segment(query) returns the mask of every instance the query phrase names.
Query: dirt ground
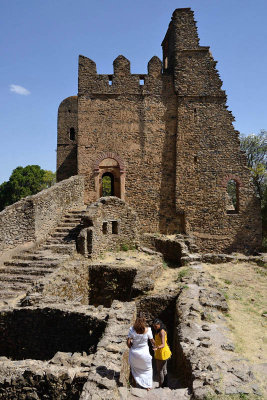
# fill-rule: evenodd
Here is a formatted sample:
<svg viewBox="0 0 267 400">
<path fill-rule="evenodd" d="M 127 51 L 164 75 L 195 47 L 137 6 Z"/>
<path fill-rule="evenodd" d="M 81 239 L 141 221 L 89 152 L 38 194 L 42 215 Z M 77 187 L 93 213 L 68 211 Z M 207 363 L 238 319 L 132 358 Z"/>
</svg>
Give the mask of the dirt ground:
<svg viewBox="0 0 267 400">
<path fill-rule="evenodd" d="M 229 307 L 229 311 L 226 315 L 227 324 L 231 331 L 236 350 L 252 364 L 256 375 L 260 374 L 262 379 L 263 368 L 266 374 L 267 364 L 267 337 L 266 333 L 267 321 L 267 266 L 260 266 L 251 262 L 215 264 L 205 264 L 205 269 L 213 276 L 226 297 Z"/>
</svg>

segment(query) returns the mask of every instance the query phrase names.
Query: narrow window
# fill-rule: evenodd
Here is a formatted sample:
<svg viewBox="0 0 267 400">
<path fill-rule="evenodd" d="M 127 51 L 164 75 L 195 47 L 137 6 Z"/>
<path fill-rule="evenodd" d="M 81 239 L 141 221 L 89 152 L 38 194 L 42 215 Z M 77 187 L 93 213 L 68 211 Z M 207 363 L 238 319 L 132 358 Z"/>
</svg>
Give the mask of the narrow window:
<svg viewBox="0 0 267 400">
<path fill-rule="evenodd" d="M 164 59 L 164 69 L 168 69 L 168 58 L 167 55 Z"/>
<path fill-rule="evenodd" d="M 144 77 L 142 76 L 140 76 L 139 81 L 139 85 L 142 86 L 144 85 Z"/>
<path fill-rule="evenodd" d="M 112 173 L 104 173 L 102 177 L 102 197 L 109 196 L 114 196 L 114 177 Z"/>
<path fill-rule="evenodd" d="M 226 195 L 226 208 L 227 214 L 237 214 L 239 211 L 239 196 L 238 185 L 236 181 L 234 180 L 230 180 L 229 182 L 228 180 Z"/>
<path fill-rule="evenodd" d="M 113 82 L 113 76 L 111 75 L 108 76 L 109 82 L 109 86 L 112 86 Z"/>
<path fill-rule="evenodd" d="M 107 222 L 103 222 L 102 226 L 102 230 L 103 234 L 107 234 L 108 229 L 108 225 Z"/>
<path fill-rule="evenodd" d="M 112 234 L 118 234 L 118 222 L 116 221 L 112 221 Z"/>
<path fill-rule="evenodd" d="M 69 134 L 70 140 L 74 141 L 75 139 L 75 130 L 72 126 L 72 128 L 70 128 Z"/>
<path fill-rule="evenodd" d="M 196 164 L 198 160 L 197 156 L 194 156 L 194 164 Z"/>
</svg>

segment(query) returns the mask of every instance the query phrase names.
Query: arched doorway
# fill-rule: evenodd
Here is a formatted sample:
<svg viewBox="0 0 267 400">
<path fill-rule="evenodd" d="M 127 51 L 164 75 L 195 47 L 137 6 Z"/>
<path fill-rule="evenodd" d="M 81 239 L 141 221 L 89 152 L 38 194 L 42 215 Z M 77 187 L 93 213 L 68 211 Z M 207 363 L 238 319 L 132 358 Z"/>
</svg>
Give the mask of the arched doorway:
<svg viewBox="0 0 267 400">
<path fill-rule="evenodd" d="M 94 172 L 95 170 L 95 182 L 96 198 L 107 196 L 115 196 L 121 198 L 123 201 L 125 198 L 125 170 L 124 165 L 122 161 L 116 154 L 112 153 L 103 153 L 98 159 L 95 163 Z"/>
<path fill-rule="evenodd" d="M 102 176 L 101 189 L 101 197 L 110 196 L 114 196 L 114 176 L 113 174 L 109 172 L 105 172 Z"/>
</svg>

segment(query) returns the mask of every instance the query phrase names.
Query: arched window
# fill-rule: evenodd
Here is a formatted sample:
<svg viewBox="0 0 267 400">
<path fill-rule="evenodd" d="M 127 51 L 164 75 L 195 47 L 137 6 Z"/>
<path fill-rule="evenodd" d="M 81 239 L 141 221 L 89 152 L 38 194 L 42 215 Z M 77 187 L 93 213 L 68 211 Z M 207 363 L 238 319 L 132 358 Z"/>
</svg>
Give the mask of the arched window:
<svg viewBox="0 0 267 400">
<path fill-rule="evenodd" d="M 102 175 L 102 197 L 109 196 L 114 196 L 114 177 L 112 173 L 107 172 Z"/>
<path fill-rule="evenodd" d="M 71 126 L 69 133 L 70 140 L 74 141 L 75 139 L 75 129 L 72 127 Z"/>
<path fill-rule="evenodd" d="M 226 197 L 226 210 L 228 214 L 235 214 L 239 212 L 239 190 L 238 185 L 236 181 L 232 179 L 233 180 L 229 180 L 227 184 Z"/>
</svg>

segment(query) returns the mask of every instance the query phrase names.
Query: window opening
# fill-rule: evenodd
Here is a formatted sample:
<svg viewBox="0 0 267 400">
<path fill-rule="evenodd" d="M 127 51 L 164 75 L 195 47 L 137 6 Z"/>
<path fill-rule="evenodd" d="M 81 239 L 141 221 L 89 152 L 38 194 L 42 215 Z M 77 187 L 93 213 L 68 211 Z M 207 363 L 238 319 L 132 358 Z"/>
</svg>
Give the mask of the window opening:
<svg viewBox="0 0 267 400">
<path fill-rule="evenodd" d="M 69 134 L 70 140 L 74 141 L 75 139 L 75 130 L 72 126 L 72 128 L 70 128 L 70 130 Z"/>
<path fill-rule="evenodd" d="M 108 76 L 109 82 L 109 86 L 112 86 L 113 82 L 113 78 L 112 75 L 110 75 Z"/>
<path fill-rule="evenodd" d="M 102 177 L 102 195 L 103 197 L 108 196 L 114 196 L 114 177 L 112 173 L 104 173 Z"/>
<path fill-rule="evenodd" d="M 142 76 L 140 76 L 139 81 L 139 85 L 142 86 L 144 85 L 144 77 Z"/>
<path fill-rule="evenodd" d="M 112 234 L 118 234 L 118 221 L 112 221 Z"/>
<path fill-rule="evenodd" d="M 237 182 L 234 180 L 230 180 L 229 182 L 228 180 L 226 195 L 226 210 L 228 214 L 234 214 L 238 213 L 239 209 L 239 195 Z"/>
<path fill-rule="evenodd" d="M 103 222 L 102 226 L 102 230 L 103 234 L 107 234 L 108 232 L 108 226 L 107 222 Z"/>
<path fill-rule="evenodd" d="M 168 57 L 165 57 L 164 60 L 164 69 L 168 69 Z"/>
</svg>

